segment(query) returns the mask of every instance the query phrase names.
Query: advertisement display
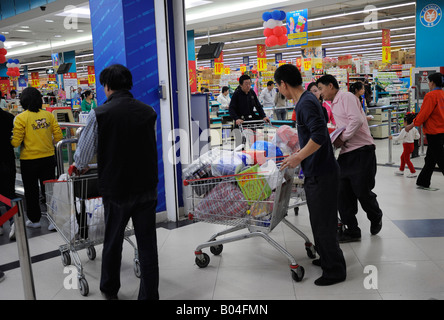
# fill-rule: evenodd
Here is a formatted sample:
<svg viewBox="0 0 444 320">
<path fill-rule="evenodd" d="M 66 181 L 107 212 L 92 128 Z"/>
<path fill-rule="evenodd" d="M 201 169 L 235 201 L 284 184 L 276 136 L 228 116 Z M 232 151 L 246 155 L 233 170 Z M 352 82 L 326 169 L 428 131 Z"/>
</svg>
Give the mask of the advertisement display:
<svg viewBox="0 0 444 320">
<path fill-rule="evenodd" d="M 264 45 L 257 45 L 257 70 L 260 71 L 266 71 L 267 69 L 266 47 L 265 45 Z"/>
<path fill-rule="evenodd" d="M 390 34 L 390 30 L 388 29 L 383 29 L 382 32 L 382 62 L 385 63 L 390 63 L 391 61 L 391 49 Z"/>
<path fill-rule="evenodd" d="M 308 26 L 307 22 L 308 16 L 308 9 L 304 9 L 302 10 L 293 11 L 287 13 L 287 34 L 288 40 L 287 47 L 293 47 L 305 45 L 308 43 Z"/>
</svg>

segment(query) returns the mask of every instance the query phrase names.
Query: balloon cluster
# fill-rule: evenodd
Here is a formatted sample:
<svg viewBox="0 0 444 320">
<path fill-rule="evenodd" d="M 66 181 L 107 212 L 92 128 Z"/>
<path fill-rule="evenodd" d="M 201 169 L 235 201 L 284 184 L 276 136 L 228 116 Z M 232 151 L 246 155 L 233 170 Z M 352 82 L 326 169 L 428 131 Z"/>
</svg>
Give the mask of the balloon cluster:
<svg viewBox="0 0 444 320">
<path fill-rule="evenodd" d="M 20 64 L 18 59 L 8 59 L 8 63 L 6 65 L 8 69 L 6 73 L 9 77 L 19 77 L 20 75 L 20 70 L 19 72 Z"/>
<path fill-rule="evenodd" d="M 4 35 L 0 35 L 0 64 L 2 64 L 6 62 L 6 58 L 5 55 L 7 54 L 7 50 L 4 47 L 4 41 L 6 41 L 6 39 Z"/>
<path fill-rule="evenodd" d="M 279 45 L 285 45 L 288 40 L 287 33 L 287 29 L 286 25 L 282 25 L 282 21 L 286 19 L 286 12 L 279 10 L 275 10 L 272 12 L 267 12 L 263 13 L 262 17 L 264 21 L 263 25 L 265 29 L 264 31 L 264 35 L 266 38 L 265 44 L 267 47 L 271 47 Z"/>
</svg>

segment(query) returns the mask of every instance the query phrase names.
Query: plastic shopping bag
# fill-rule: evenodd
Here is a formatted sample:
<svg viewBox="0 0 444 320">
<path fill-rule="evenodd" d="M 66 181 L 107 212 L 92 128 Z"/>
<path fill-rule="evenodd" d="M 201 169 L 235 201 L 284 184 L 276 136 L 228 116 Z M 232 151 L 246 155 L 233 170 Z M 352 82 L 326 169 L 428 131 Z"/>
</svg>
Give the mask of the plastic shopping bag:
<svg viewBox="0 0 444 320">
<path fill-rule="evenodd" d="M 278 185 L 279 169 L 276 165 L 275 161 L 271 160 L 267 160 L 264 164 L 260 166 L 260 168 L 259 172 L 261 176 L 265 177 L 266 180 L 271 189 L 274 190 Z"/>
</svg>

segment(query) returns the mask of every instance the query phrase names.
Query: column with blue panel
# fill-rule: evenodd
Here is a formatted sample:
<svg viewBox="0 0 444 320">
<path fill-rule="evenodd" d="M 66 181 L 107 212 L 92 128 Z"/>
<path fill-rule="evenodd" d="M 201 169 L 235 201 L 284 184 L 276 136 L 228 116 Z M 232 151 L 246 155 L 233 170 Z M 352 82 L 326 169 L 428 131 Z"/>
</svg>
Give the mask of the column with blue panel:
<svg viewBox="0 0 444 320">
<path fill-rule="evenodd" d="M 157 145 L 159 178 L 158 191 L 158 203 L 157 212 L 166 211 L 165 188 L 162 142 L 161 114 L 158 90 L 159 83 L 158 70 L 156 33 L 154 10 L 154 0 L 90 0 L 91 22 L 96 75 L 98 79 L 101 71 L 110 65 L 118 63 L 127 66 L 133 74 L 133 87 L 131 91 L 135 98 L 153 107 L 158 114 L 157 131 Z M 102 104 L 107 99 L 99 80 L 96 84 L 98 105 Z M 135 149 L 134 154 L 129 156 L 138 156 Z"/>
<path fill-rule="evenodd" d="M 444 66 L 444 44 L 443 40 L 444 30 L 444 21 L 443 17 L 444 3 L 443 1 L 426 0 L 416 0 L 416 67 L 439 67 Z"/>
</svg>

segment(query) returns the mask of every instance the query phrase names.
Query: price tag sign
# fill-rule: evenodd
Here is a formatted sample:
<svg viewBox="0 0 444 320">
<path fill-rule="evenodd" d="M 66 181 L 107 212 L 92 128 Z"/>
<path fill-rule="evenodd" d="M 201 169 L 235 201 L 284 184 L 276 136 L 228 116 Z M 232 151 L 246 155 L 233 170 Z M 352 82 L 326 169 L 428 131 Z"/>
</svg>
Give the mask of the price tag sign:
<svg viewBox="0 0 444 320">
<path fill-rule="evenodd" d="M 267 69 L 267 62 L 266 58 L 258 58 L 257 61 L 257 70 L 260 71 L 266 71 Z"/>
<path fill-rule="evenodd" d="M 311 59 L 304 59 L 304 64 L 303 62 L 304 70 L 307 71 L 308 71 L 312 69 L 312 63 Z"/>
</svg>

